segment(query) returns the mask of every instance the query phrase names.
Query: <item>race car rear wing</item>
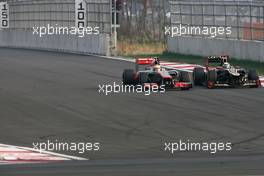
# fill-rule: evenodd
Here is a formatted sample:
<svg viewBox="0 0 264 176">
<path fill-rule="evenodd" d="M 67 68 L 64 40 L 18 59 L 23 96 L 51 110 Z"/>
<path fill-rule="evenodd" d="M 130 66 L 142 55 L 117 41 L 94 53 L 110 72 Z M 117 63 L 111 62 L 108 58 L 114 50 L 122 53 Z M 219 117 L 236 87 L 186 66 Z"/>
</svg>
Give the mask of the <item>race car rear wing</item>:
<svg viewBox="0 0 264 176">
<path fill-rule="evenodd" d="M 170 66 L 166 66 L 161 64 L 160 58 L 156 57 L 147 57 L 145 58 L 137 58 L 135 64 L 136 62 L 135 66 L 136 64 L 136 72 L 140 71 L 139 70 L 139 66 L 143 65 L 147 66 L 149 66 L 147 65 L 152 66 L 156 64 L 160 64 L 161 68 L 163 68 L 169 70 L 173 70 L 187 72 L 191 72 L 192 74 L 192 71 L 190 70 L 178 68 L 179 69 L 175 68 L 174 68 Z"/>
<path fill-rule="evenodd" d="M 149 65 L 153 64 L 155 60 L 153 59 L 155 58 L 139 58 L 137 59 L 136 60 L 136 64 L 139 65 Z"/>
<path fill-rule="evenodd" d="M 208 67 L 210 63 L 218 63 L 222 65 L 224 63 L 228 62 L 230 59 L 231 58 L 227 55 L 223 55 L 219 56 L 211 56 L 207 57 L 205 62 L 205 66 Z"/>
<path fill-rule="evenodd" d="M 157 58 L 147 57 L 149 58 L 140 58 L 136 59 L 136 71 L 140 70 L 139 69 L 139 66 L 142 65 L 150 65 L 159 64 L 160 60 Z"/>
</svg>

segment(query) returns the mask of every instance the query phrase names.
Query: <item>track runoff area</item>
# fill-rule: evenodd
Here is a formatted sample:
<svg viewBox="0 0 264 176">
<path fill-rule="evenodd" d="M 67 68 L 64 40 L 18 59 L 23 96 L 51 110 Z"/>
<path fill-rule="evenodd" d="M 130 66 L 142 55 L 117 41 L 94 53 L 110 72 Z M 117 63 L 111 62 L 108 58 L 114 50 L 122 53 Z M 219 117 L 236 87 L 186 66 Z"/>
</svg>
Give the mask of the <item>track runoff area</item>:
<svg viewBox="0 0 264 176">
<path fill-rule="evenodd" d="M 89 160 L 86 158 L 84 158 L 66 155 L 45 151 L 38 151 L 31 148 L 24 147 L 11 145 L 1 144 L 0 145 L 0 165 L 16 164 L 35 163 L 51 163 L 68 161 L 73 160 Z M 161 63 L 160 63 L 163 68 L 172 69 L 184 70 L 185 71 L 192 72 L 195 67 L 204 67 L 200 65 L 199 65 L 175 62 L 167 62 L 161 61 Z M 264 76 L 261 76 L 260 78 L 262 86 L 263 88 L 264 86 Z M 112 57 L 108 59 L 116 59 L 118 60 L 133 61 L 120 58 L 114 58 Z"/>
</svg>

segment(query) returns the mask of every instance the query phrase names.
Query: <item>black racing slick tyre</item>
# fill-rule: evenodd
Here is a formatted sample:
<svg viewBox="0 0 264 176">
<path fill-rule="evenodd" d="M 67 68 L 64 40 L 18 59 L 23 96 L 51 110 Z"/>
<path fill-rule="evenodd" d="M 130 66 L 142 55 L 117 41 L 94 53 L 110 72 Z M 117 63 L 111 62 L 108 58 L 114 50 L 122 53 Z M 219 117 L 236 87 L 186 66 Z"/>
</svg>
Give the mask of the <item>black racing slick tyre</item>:
<svg viewBox="0 0 264 176">
<path fill-rule="evenodd" d="M 148 73 L 144 72 L 141 72 L 139 75 L 139 84 L 142 85 L 145 83 L 148 83 L 148 79 L 149 81 L 148 77 Z"/>
<path fill-rule="evenodd" d="M 215 87 L 214 84 L 216 83 L 217 79 L 217 71 L 215 70 L 209 70 L 207 73 L 207 88 L 211 89 Z"/>
<path fill-rule="evenodd" d="M 249 70 L 248 77 L 249 80 L 253 81 L 257 81 L 259 78 L 257 71 L 253 69 L 254 70 Z"/>
<path fill-rule="evenodd" d="M 215 83 L 217 80 L 217 74 L 216 70 L 209 70 L 207 74 L 207 81 L 209 81 L 213 83 Z"/>
<path fill-rule="evenodd" d="M 135 74 L 134 70 L 130 69 L 125 69 L 127 70 L 124 70 L 123 74 L 122 78 L 123 76 L 123 84 L 126 85 L 131 85 L 135 84 L 134 78 L 134 74 Z"/>
<path fill-rule="evenodd" d="M 252 69 L 253 70 L 249 70 L 248 75 L 248 79 L 251 83 L 251 81 L 256 82 L 256 85 L 250 86 L 250 88 L 256 88 L 260 86 L 259 77 L 259 76 L 256 70 Z"/>
<path fill-rule="evenodd" d="M 205 77 L 206 79 L 204 68 L 199 67 L 195 67 L 197 68 L 194 68 L 193 73 L 193 77 L 194 85 L 202 85 L 205 81 Z"/>
<path fill-rule="evenodd" d="M 181 73 L 180 71 L 180 81 L 183 82 L 191 82 L 191 80 L 189 72 L 182 71 Z"/>
</svg>

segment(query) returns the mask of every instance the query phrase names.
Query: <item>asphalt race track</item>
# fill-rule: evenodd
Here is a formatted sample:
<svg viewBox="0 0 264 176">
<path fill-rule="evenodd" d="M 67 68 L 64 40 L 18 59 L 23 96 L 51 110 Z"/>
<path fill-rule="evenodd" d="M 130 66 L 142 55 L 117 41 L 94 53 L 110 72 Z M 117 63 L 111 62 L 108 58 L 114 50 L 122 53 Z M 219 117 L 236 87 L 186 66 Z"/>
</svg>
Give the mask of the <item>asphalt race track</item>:
<svg viewBox="0 0 264 176">
<path fill-rule="evenodd" d="M 129 62 L 79 55 L 40 51 L 0 48 L 0 143 L 31 147 L 33 142 L 52 140 L 57 140 L 65 142 L 101 142 L 100 151 L 94 151 L 81 154 L 74 152 L 56 151 L 60 153 L 89 158 L 89 161 L 75 161 L 51 164 L 5 165 L 0 166 L 0 175 L 85 175 L 89 174 L 96 175 L 174 175 L 178 174 L 183 175 L 245 175 L 264 174 L 263 164 L 264 160 L 264 105 L 264 89 L 218 89 L 210 90 L 200 87 L 187 91 L 170 91 L 163 94 L 154 94 L 150 95 L 125 93 L 105 95 L 98 92 L 98 85 L 120 83 L 123 68 L 133 68 L 134 64 Z M 233 147 L 231 152 L 220 152 L 212 155 L 207 152 L 177 152 L 173 155 L 164 151 L 164 142 L 171 141 L 177 142 L 181 139 L 204 142 L 219 141 L 232 142 Z"/>
</svg>

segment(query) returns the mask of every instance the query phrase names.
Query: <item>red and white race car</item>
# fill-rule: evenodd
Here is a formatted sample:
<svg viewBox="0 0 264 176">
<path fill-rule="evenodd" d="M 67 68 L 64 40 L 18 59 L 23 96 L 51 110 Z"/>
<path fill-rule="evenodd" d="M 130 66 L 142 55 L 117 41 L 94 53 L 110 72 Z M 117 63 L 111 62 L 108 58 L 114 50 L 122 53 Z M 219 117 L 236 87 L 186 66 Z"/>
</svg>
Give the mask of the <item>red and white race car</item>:
<svg viewBox="0 0 264 176">
<path fill-rule="evenodd" d="M 191 88 L 192 88 L 192 84 L 190 76 L 188 72 L 176 70 L 168 70 L 164 68 L 162 68 L 160 64 L 160 60 L 161 59 L 153 57 L 155 58 L 140 58 L 136 59 L 136 66 L 135 70 L 133 69 L 125 69 L 122 76 L 123 80 L 123 84 L 128 85 L 141 85 L 145 87 L 158 86 L 164 86 L 166 90 L 167 89 L 174 89 L 187 90 Z M 141 69 L 142 65 L 144 67 Z"/>
</svg>

